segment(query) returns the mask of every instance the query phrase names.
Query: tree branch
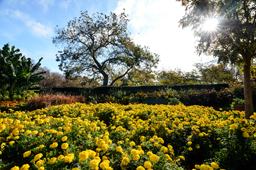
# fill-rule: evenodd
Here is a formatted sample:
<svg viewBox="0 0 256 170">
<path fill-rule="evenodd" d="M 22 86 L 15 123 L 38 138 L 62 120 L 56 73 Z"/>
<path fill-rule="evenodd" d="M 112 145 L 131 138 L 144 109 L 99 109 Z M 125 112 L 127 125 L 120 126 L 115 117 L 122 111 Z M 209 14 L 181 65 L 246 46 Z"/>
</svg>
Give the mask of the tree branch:
<svg viewBox="0 0 256 170">
<path fill-rule="evenodd" d="M 111 86 L 119 79 L 125 76 L 133 67 L 131 67 L 128 69 L 127 70 L 123 75 L 119 76 L 118 77 L 114 79 L 110 85 Z"/>
</svg>

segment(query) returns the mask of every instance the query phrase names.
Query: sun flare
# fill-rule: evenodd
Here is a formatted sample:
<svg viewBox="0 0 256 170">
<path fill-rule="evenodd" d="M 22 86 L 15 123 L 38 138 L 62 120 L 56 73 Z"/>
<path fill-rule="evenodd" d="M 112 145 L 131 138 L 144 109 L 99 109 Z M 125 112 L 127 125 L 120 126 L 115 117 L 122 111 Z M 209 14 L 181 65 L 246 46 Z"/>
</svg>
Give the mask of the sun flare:
<svg viewBox="0 0 256 170">
<path fill-rule="evenodd" d="M 203 30 L 206 31 L 215 31 L 219 22 L 216 18 L 210 18 L 212 19 L 208 19 L 204 22 L 203 26 Z"/>
</svg>

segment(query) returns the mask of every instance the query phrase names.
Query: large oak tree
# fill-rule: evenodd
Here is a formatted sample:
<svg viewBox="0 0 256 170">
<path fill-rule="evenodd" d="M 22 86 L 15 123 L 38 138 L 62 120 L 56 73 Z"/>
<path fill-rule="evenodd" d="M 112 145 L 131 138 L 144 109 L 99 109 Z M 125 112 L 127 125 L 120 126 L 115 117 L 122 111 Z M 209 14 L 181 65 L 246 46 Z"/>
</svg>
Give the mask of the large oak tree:
<svg viewBox="0 0 256 170">
<path fill-rule="evenodd" d="M 186 7 L 186 13 L 180 21 L 182 28 L 191 26 L 199 40 L 197 47 L 198 54 L 205 53 L 212 54 L 213 56 L 218 57 L 219 62 L 227 63 L 230 62 L 235 64 L 242 63 L 244 68 L 244 88 L 245 110 L 245 117 L 248 118 L 253 114 L 253 107 L 250 80 L 250 73 L 251 61 L 256 55 L 256 16 L 256 0 L 175 0 L 182 2 L 182 5 Z M 215 18 L 220 21 L 216 30 L 210 32 L 202 29 L 202 24 L 210 18 Z"/>
<path fill-rule="evenodd" d="M 65 72 L 66 77 L 79 75 L 83 74 L 87 77 L 102 76 L 103 80 L 103 86 L 113 85 L 117 80 L 122 78 L 131 70 L 135 67 L 139 67 L 141 68 L 150 64 L 154 68 L 158 62 L 158 54 L 153 54 L 145 47 L 143 48 L 133 43 L 127 30 L 128 16 L 123 12 L 119 15 L 112 13 L 108 16 L 102 13 L 97 13 L 90 16 L 87 11 L 85 12 L 81 12 L 81 16 L 70 21 L 68 23 L 67 27 L 60 29 L 56 28 L 57 36 L 53 38 L 53 44 L 64 44 L 64 50 L 59 52 L 57 56 L 57 61 L 60 61 L 59 69 Z M 123 70 L 122 74 L 116 77 L 111 77 L 113 72 L 117 72 Z M 108 81 L 112 79 L 112 83 Z"/>
</svg>

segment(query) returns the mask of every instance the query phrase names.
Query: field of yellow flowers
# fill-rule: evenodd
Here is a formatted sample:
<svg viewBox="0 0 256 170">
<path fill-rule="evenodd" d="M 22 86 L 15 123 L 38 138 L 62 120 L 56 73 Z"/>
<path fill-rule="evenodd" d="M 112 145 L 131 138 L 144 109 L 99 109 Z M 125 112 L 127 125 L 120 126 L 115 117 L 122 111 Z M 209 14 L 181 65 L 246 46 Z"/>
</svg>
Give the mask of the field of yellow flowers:
<svg viewBox="0 0 256 170">
<path fill-rule="evenodd" d="M 29 169 L 50 170 L 54 169 L 75 170 L 117 170 L 121 169 L 134 170 L 180 170 L 184 169 L 188 170 L 195 169 L 205 170 L 228 169 L 232 170 L 237 169 L 256 169 L 256 131 L 255 127 L 256 113 L 248 120 L 244 118 L 244 112 L 234 111 L 217 111 L 210 107 L 198 106 L 187 106 L 180 104 L 175 106 L 169 105 L 148 105 L 144 104 L 128 105 L 123 105 L 110 103 L 98 104 L 97 105 L 76 103 L 72 104 L 53 106 L 48 108 L 27 112 L 18 111 L 0 112 L 0 142 L 1 146 L 0 157 L 0 169 L 25 170 Z"/>
</svg>

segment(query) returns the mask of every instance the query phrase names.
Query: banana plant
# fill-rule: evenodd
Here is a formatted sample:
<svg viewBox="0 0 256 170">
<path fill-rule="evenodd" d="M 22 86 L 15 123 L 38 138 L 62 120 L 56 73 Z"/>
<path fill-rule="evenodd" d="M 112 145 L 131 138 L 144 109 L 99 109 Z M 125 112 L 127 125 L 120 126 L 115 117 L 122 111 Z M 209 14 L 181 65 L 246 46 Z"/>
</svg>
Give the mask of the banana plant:
<svg viewBox="0 0 256 170">
<path fill-rule="evenodd" d="M 33 74 L 40 66 L 42 64 L 40 63 L 43 58 L 40 58 L 38 62 L 34 65 L 32 63 L 30 58 L 27 59 L 27 58 L 20 53 L 19 54 L 20 49 L 16 49 L 13 45 L 10 50 L 9 43 L 5 45 L 4 46 L 2 50 L 0 50 L 0 87 L 2 88 L 6 87 L 10 94 L 11 100 L 13 94 L 15 90 L 21 90 L 26 89 L 26 90 L 36 82 L 40 81 L 45 78 L 41 75 L 45 73 L 46 72 L 40 72 Z"/>
</svg>

